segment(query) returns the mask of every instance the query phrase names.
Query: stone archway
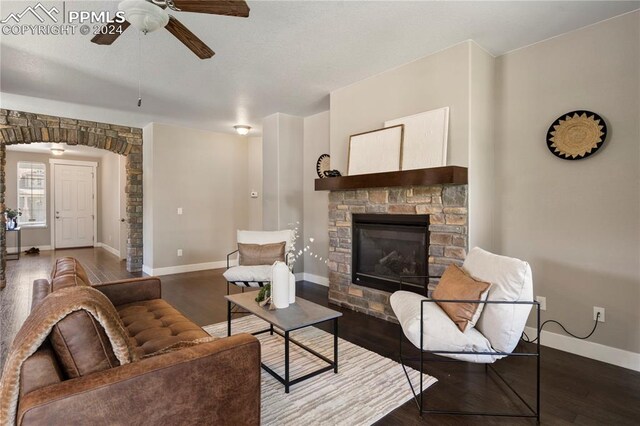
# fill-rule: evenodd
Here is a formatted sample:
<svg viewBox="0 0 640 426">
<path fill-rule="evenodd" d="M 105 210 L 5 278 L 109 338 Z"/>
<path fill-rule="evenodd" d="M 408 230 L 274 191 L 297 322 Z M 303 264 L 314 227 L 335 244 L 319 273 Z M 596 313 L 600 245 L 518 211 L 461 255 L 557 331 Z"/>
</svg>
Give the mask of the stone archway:
<svg viewBox="0 0 640 426">
<path fill-rule="evenodd" d="M 126 157 L 126 197 L 127 247 L 126 264 L 128 271 L 135 272 L 142 270 L 143 252 L 143 240 L 142 231 L 143 227 L 142 170 L 142 129 L 98 122 L 81 120 L 12 110 L 0 109 L 0 212 L 5 210 L 5 181 L 6 145 L 48 142 L 65 143 L 69 145 L 82 145 L 107 150 Z M 6 250 L 6 232 L 4 215 L 0 215 L 0 289 L 5 286 Z"/>
</svg>

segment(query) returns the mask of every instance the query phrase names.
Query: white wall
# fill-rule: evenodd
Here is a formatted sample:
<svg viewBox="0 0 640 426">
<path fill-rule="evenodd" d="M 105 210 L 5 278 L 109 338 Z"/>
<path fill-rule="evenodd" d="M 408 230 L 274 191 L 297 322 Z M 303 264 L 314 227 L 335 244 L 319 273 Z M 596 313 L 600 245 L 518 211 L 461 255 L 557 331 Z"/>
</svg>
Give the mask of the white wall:
<svg viewBox="0 0 640 426">
<path fill-rule="evenodd" d="M 262 152 L 262 137 L 252 137 L 248 139 L 248 163 L 247 167 L 248 181 L 248 187 L 250 192 L 254 191 L 258 193 L 258 198 L 249 198 L 249 212 L 248 229 L 253 230 L 263 230 L 262 198 L 264 198 L 262 180 L 263 169 Z"/>
<path fill-rule="evenodd" d="M 248 159 L 248 138 L 239 136 L 154 123 L 144 128 L 144 222 L 145 270 L 159 274 L 211 268 L 224 266 L 227 254 L 236 248 L 236 229 L 247 229 L 249 221 L 249 190 L 247 169 Z M 183 249 L 183 256 L 177 257 L 177 249 Z M 179 207 L 183 209 L 183 215 L 176 214 Z"/>
<path fill-rule="evenodd" d="M 155 126 L 153 122 L 143 127 L 143 225 L 143 271 L 153 276 L 154 258 L 154 244 L 156 239 L 154 232 L 154 213 L 153 215 L 155 176 L 154 168 Z"/>
<path fill-rule="evenodd" d="M 495 249 L 494 237 L 495 175 L 494 165 L 495 149 L 495 58 L 474 42 L 470 44 L 470 89 L 469 102 L 470 106 L 469 123 L 469 167 L 468 171 L 469 247 L 479 246 L 491 251 Z"/>
<path fill-rule="evenodd" d="M 279 173 L 278 169 L 279 161 L 279 143 L 278 139 L 279 119 L 279 114 L 273 114 L 263 119 L 262 153 L 263 165 L 263 191 L 262 195 L 263 215 L 263 230 L 275 230 L 279 229 Z"/>
<path fill-rule="evenodd" d="M 101 188 L 99 192 L 99 224 L 98 237 L 97 241 L 102 244 L 105 248 L 117 256 L 121 256 L 120 249 L 120 197 L 124 187 L 120 188 L 120 177 L 121 169 L 124 165 L 124 161 L 121 161 L 121 156 L 116 154 L 108 154 L 103 157 L 97 174 L 100 176 Z"/>
<path fill-rule="evenodd" d="M 303 185 L 302 181 L 303 171 L 303 118 L 280 113 L 266 117 L 263 121 L 263 133 L 262 144 L 264 165 L 263 170 L 263 192 L 264 196 L 263 211 L 263 224 L 265 230 L 273 230 L 289 228 L 300 222 L 299 234 L 303 232 L 302 226 L 303 214 Z"/>
<path fill-rule="evenodd" d="M 497 59 L 498 109 L 496 159 L 496 243 L 498 252 L 528 260 L 532 265 L 535 294 L 547 297 L 547 309 L 543 317 L 557 319 L 578 335 L 589 331 L 593 323 L 593 306 L 606 307 L 606 322 L 600 324 L 590 341 L 636 353 L 636 368 L 640 368 L 640 261 L 640 12 L 634 12 L 505 55 Z M 605 146 L 593 156 L 579 161 L 566 161 L 552 155 L 544 142 L 549 124 L 562 114 L 576 109 L 586 109 L 599 113 L 606 120 L 609 132 Z M 562 333 L 556 326 L 549 326 L 548 331 Z"/>
<path fill-rule="evenodd" d="M 468 166 L 470 64 L 470 42 L 464 42 L 442 51 L 331 92 L 330 97 L 330 149 L 332 168 L 337 169 L 346 175 L 347 167 L 347 157 L 350 135 L 383 127 L 384 121 L 402 117 L 446 106 L 450 106 L 448 157 L 448 165 Z"/>
<path fill-rule="evenodd" d="M 127 196 L 126 192 L 127 180 L 127 172 L 126 167 L 127 161 L 126 157 L 121 156 L 119 159 L 120 163 L 119 184 L 120 200 L 119 198 L 120 210 L 119 218 L 125 220 L 125 222 L 121 221 L 119 230 L 120 236 L 119 254 L 121 259 L 126 259 L 127 255 L 127 249 L 128 229 L 126 221 L 127 216 Z"/>
<path fill-rule="evenodd" d="M 600 359 L 624 365 L 620 358 L 631 359 L 637 369 L 640 341 L 640 124 L 640 48 L 639 11 L 527 47 L 495 59 L 474 42 L 467 42 L 332 92 L 330 116 L 330 153 L 333 167 L 346 171 L 349 135 L 381 126 L 385 120 L 447 105 L 451 107 L 448 163 L 469 166 L 469 246 L 478 245 L 500 253 L 525 259 L 533 265 L 535 293 L 548 297 L 544 318 L 556 318 L 575 332 L 586 331 L 592 326 L 593 305 L 607 308 L 607 320 L 589 340 L 606 346 L 583 350 L 575 341 L 562 349 L 582 351 L 586 356 L 590 350 L 601 351 Z M 571 162 L 558 159 L 548 151 L 545 142 L 547 128 L 560 114 L 575 109 L 591 109 L 604 115 L 609 127 L 609 140 L 601 152 L 589 159 Z M 305 228 L 314 227 L 314 219 L 306 218 Z"/>
<path fill-rule="evenodd" d="M 323 154 L 329 153 L 329 111 L 304 118 L 304 145 L 302 161 L 303 165 L 304 235 L 305 246 L 309 245 L 313 255 L 305 252 L 304 265 L 305 279 L 319 284 L 328 285 L 328 269 L 324 261 L 328 256 L 329 239 L 328 234 L 328 191 L 314 191 L 315 179 L 319 177 L 316 172 L 316 163 L 319 156 Z M 314 243 L 309 242 L 309 238 L 314 238 Z"/>
<path fill-rule="evenodd" d="M 330 150 L 332 166 L 345 174 L 347 170 L 347 159 L 350 135 L 382 127 L 385 121 L 446 106 L 450 107 L 447 158 L 447 165 L 467 166 L 469 170 L 469 246 L 482 246 L 488 249 L 493 248 L 492 228 L 493 224 L 493 189 L 494 101 L 495 59 L 473 41 L 466 41 L 442 51 L 331 92 L 330 124 Z"/>
<path fill-rule="evenodd" d="M 106 123 L 111 123 L 126 126 L 141 128 L 152 121 L 152 117 L 146 114 L 141 113 L 137 114 L 129 111 L 124 111 L 66 102 L 2 92 L 0 92 L 0 104 L 3 109 L 9 109 L 71 118 L 90 121 L 96 121 Z"/>
</svg>

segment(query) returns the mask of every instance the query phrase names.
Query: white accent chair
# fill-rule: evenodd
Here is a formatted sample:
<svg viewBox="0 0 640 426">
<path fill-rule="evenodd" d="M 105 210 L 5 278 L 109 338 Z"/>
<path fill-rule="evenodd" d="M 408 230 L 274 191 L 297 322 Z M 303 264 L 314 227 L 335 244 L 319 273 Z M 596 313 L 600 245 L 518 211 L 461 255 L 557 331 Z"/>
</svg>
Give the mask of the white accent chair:
<svg viewBox="0 0 640 426">
<path fill-rule="evenodd" d="M 271 264 L 267 265 L 257 265 L 247 266 L 238 264 L 239 260 L 239 255 L 234 261 L 230 258 L 239 251 L 237 249 L 227 255 L 227 269 L 223 275 L 227 282 L 227 294 L 229 294 L 229 283 L 242 288 L 253 287 L 253 288 L 262 287 L 271 281 Z M 268 244 L 285 242 L 285 260 L 288 264 L 288 256 L 293 249 L 293 244 L 294 230 L 286 230 L 277 231 L 257 231 L 237 230 L 237 242 L 243 244 Z M 237 266 L 230 266 L 233 262 Z"/>
<path fill-rule="evenodd" d="M 539 423 L 540 407 L 540 339 L 537 340 L 535 352 L 513 352 L 521 337 L 532 306 L 536 306 L 538 329 L 540 324 L 540 305 L 533 300 L 532 272 L 528 263 L 517 259 L 493 254 L 476 247 L 470 251 L 462 267 L 469 274 L 479 280 L 491 283 L 487 299 L 483 301 L 453 300 L 434 300 L 415 293 L 400 290 L 392 294 L 389 301 L 402 329 L 400 336 L 400 359 L 404 369 L 404 359 L 402 353 L 403 335 L 420 351 L 419 361 L 421 376 L 419 394 L 407 376 L 416 402 L 421 413 L 443 414 L 527 417 L 535 418 Z M 491 413 L 467 412 L 424 409 L 422 375 L 425 361 L 424 354 L 431 354 L 468 362 L 485 364 L 485 371 L 491 369 L 515 394 L 526 406 L 530 413 L 526 414 L 510 413 Z M 536 356 L 536 398 L 535 409 L 518 394 L 491 365 L 496 361 L 507 356 Z M 467 328 L 463 333 L 436 302 L 462 303 L 475 302 L 484 304 L 484 308 L 475 326 Z"/>
</svg>

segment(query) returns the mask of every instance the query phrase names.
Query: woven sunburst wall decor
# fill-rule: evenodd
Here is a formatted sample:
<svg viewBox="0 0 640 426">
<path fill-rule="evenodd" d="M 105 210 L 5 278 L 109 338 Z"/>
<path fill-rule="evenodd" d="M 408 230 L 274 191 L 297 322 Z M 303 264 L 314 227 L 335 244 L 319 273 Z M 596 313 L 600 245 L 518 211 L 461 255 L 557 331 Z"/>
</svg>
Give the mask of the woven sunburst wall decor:
<svg viewBox="0 0 640 426">
<path fill-rule="evenodd" d="M 552 123 L 547 134 L 547 145 L 550 151 L 555 155 L 560 158 L 568 160 L 576 160 L 588 157 L 596 152 L 603 144 L 606 138 L 607 130 L 605 122 L 599 115 L 593 112 L 584 110 L 577 110 L 565 114 Z"/>
</svg>

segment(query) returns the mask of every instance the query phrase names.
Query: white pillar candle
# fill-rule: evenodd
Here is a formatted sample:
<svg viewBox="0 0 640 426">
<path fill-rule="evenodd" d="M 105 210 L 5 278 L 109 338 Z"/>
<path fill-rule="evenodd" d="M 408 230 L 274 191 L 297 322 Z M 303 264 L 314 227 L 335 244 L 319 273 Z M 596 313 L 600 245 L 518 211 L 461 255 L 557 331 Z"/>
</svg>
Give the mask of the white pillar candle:
<svg viewBox="0 0 640 426">
<path fill-rule="evenodd" d="M 290 272 L 287 266 L 284 262 L 275 262 L 272 268 L 271 295 L 273 303 L 277 309 L 287 308 L 289 305 L 289 274 Z"/>
</svg>

